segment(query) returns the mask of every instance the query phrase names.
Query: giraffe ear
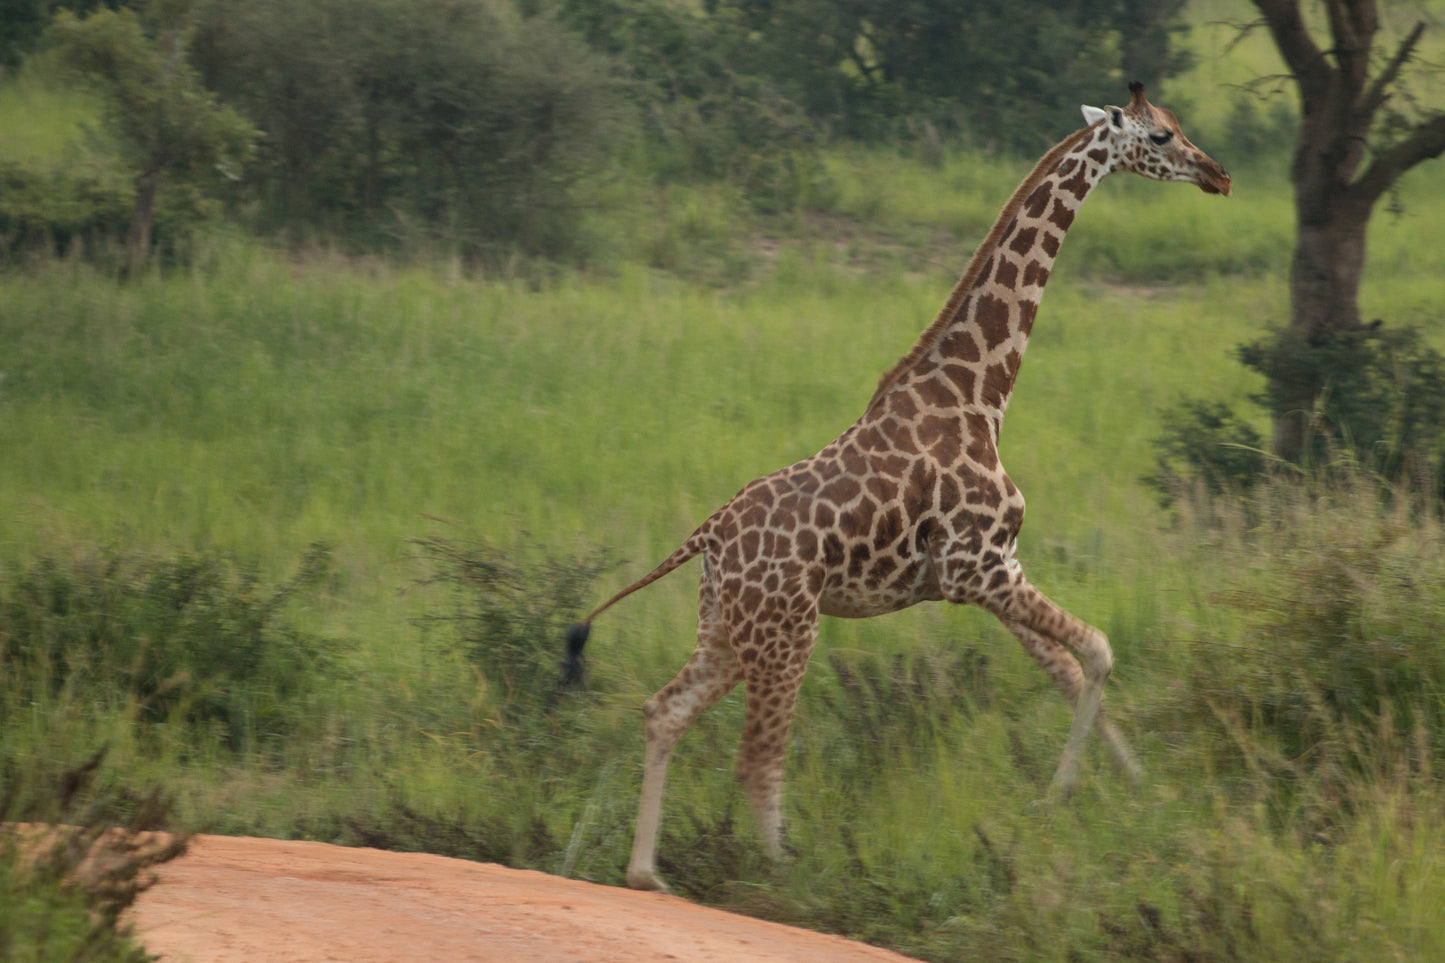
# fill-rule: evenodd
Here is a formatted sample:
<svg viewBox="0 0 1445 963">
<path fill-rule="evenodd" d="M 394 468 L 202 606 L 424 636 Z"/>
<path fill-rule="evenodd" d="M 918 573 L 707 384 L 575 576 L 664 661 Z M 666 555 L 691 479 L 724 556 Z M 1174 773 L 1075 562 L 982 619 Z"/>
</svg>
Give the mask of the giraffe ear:
<svg viewBox="0 0 1445 963">
<path fill-rule="evenodd" d="M 1086 105 L 1081 105 L 1081 110 L 1088 126 L 1092 126 L 1097 123 L 1105 119 L 1107 115 L 1103 109 Z"/>
</svg>

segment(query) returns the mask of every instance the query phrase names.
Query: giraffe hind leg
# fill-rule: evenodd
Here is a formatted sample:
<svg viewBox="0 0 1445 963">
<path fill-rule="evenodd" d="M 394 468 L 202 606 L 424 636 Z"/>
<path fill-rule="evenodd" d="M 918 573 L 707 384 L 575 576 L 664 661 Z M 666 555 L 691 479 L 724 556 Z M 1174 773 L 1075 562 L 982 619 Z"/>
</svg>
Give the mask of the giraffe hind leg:
<svg viewBox="0 0 1445 963">
<path fill-rule="evenodd" d="M 746 678 L 747 693 L 744 728 L 736 765 L 736 774 L 754 810 L 765 851 L 774 861 L 783 859 L 783 826 L 782 813 L 783 773 L 791 722 L 806 665 L 806 651 L 797 670 L 777 673 L 748 672 Z"/>
<path fill-rule="evenodd" d="M 671 751 L 689 724 L 735 686 L 742 676 L 725 628 L 717 617 L 709 583 L 703 583 L 698 645 L 689 661 L 675 678 L 645 702 L 646 738 L 644 773 L 637 825 L 627 873 L 628 886 L 637 889 L 667 891 L 667 886 L 656 874 L 656 853 L 666 772 Z"/>
</svg>

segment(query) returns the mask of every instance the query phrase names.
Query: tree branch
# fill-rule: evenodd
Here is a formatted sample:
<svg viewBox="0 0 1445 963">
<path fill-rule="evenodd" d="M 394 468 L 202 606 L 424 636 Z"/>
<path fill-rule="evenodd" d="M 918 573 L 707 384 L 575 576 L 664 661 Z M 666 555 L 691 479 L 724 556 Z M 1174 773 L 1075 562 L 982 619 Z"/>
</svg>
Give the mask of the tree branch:
<svg viewBox="0 0 1445 963">
<path fill-rule="evenodd" d="M 1358 41 L 1347 11 L 1344 6 L 1342 0 L 1327 0 L 1326 5 L 1331 32 L 1337 56 L 1340 48 L 1349 49 L 1357 45 Z"/>
<path fill-rule="evenodd" d="M 1253 0 L 1263 17 L 1269 30 L 1300 88 L 1302 97 L 1309 102 L 1322 94 L 1327 86 L 1333 69 L 1310 35 L 1301 15 L 1298 0 Z"/>
<path fill-rule="evenodd" d="M 1368 75 L 1370 53 L 1378 24 L 1375 0 L 1327 0 L 1327 7 L 1334 44 L 1333 50 L 1340 73 L 1345 79 L 1352 94 L 1357 94 L 1364 88 Z"/>
<path fill-rule="evenodd" d="M 1378 153 L 1366 171 L 1350 190 L 1368 204 L 1373 204 L 1400 176 L 1418 163 L 1438 157 L 1445 152 L 1445 113 L 1440 113 L 1416 126 L 1410 135 L 1387 149 Z"/>
<path fill-rule="evenodd" d="M 1376 78 L 1357 106 L 1357 114 L 1364 123 L 1369 123 L 1378 109 L 1390 96 L 1388 88 L 1395 82 L 1401 69 L 1411 56 L 1425 28 L 1425 21 L 1418 21 L 1407 37 L 1403 40 L 1390 61 Z"/>
<path fill-rule="evenodd" d="M 1231 27 L 1235 30 L 1235 34 L 1226 45 L 1223 51 L 1223 56 L 1229 55 L 1252 34 L 1255 29 L 1267 25 L 1265 19 L 1262 18 L 1245 23 L 1237 23 L 1229 21 L 1217 21 L 1211 22 L 1211 26 L 1217 24 Z"/>
</svg>

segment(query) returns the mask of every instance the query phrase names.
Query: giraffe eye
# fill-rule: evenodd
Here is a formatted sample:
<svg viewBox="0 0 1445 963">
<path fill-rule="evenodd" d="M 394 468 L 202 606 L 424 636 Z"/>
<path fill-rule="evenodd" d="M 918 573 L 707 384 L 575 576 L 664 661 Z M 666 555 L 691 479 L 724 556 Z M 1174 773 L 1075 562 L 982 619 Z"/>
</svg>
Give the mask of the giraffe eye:
<svg viewBox="0 0 1445 963">
<path fill-rule="evenodd" d="M 1149 135 L 1151 141 L 1157 145 L 1163 145 L 1169 142 L 1173 137 L 1173 132 L 1169 130 L 1154 132 Z"/>
</svg>

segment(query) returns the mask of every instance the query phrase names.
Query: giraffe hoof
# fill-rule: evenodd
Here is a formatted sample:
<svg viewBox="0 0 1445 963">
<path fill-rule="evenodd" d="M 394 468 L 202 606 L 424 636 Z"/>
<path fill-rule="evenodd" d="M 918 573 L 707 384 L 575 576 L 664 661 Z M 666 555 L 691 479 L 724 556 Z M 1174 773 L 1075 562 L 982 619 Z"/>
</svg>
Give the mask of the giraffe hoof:
<svg viewBox="0 0 1445 963">
<path fill-rule="evenodd" d="M 1061 772 L 1055 774 L 1048 784 L 1044 797 L 1045 803 L 1061 803 L 1072 799 L 1077 793 L 1079 786 L 1078 773 Z"/>
<path fill-rule="evenodd" d="M 655 871 L 649 870 L 628 870 L 627 883 L 630 888 L 638 890 L 658 892 L 667 895 L 672 895 L 672 889 L 656 875 Z"/>
<path fill-rule="evenodd" d="M 1132 789 L 1138 790 L 1144 786 L 1144 774 L 1142 766 L 1136 760 L 1130 759 L 1125 762 L 1119 763 L 1118 767 L 1122 772 Z"/>
</svg>

